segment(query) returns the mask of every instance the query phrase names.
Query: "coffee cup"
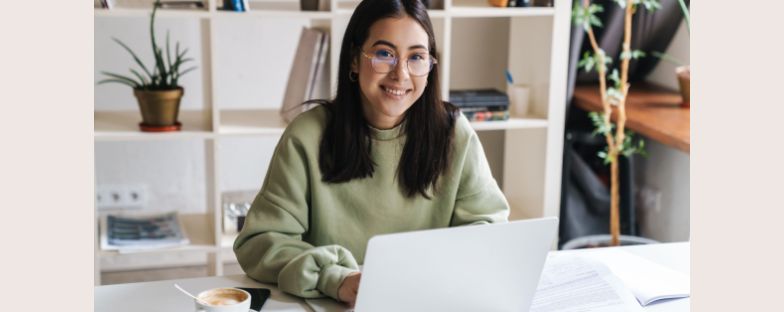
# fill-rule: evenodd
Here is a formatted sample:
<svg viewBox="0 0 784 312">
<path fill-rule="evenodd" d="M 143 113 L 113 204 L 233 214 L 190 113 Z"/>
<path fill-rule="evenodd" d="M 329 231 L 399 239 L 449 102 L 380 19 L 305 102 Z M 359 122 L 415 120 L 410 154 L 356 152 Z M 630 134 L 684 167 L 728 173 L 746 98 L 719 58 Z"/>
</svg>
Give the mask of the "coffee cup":
<svg viewBox="0 0 784 312">
<path fill-rule="evenodd" d="M 195 300 L 196 312 L 248 312 L 250 308 L 251 298 L 250 294 L 246 291 L 235 288 L 215 288 L 201 292 L 197 296 L 200 300 Z"/>
</svg>

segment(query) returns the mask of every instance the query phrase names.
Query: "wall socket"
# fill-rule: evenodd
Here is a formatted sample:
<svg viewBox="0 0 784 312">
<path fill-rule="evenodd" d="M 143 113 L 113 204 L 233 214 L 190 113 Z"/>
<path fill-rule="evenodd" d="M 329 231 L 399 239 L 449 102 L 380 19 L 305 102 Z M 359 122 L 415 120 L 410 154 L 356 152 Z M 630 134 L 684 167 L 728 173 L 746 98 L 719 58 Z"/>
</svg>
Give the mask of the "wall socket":
<svg viewBox="0 0 784 312">
<path fill-rule="evenodd" d="M 96 205 L 98 209 L 140 209 L 145 207 L 148 199 L 147 186 L 142 184 L 135 185 L 101 185 L 96 187 Z"/>
<path fill-rule="evenodd" d="M 662 195 L 661 191 L 655 188 L 648 186 L 642 186 L 638 192 L 639 204 L 643 210 L 652 213 L 659 213 L 661 210 L 661 201 Z"/>
</svg>

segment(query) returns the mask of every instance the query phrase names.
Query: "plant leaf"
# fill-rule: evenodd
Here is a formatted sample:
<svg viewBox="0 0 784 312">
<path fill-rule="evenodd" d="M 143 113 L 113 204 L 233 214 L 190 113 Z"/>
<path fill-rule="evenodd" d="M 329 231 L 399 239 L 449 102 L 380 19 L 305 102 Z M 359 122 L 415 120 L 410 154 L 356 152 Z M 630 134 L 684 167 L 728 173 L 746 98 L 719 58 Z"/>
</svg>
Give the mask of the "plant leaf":
<svg viewBox="0 0 784 312">
<path fill-rule="evenodd" d="M 133 88 L 135 88 L 135 85 L 129 83 L 128 81 L 119 79 L 105 79 L 100 81 L 96 84 L 102 84 L 115 82 L 113 83 L 119 83 L 127 85 Z"/>
<path fill-rule="evenodd" d="M 119 80 L 123 80 L 127 82 L 135 87 L 137 87 L 141 84 L 129 77 L 121 75 L 103 71 L 101 73 L 105 75 L 113 78 Z"/>
<path fill-rule="evenodd" d="M 617 69 L 613 69 L 612 73 L 608 76 L 608 79 L 612 81 L 614 83 L 615 87 L 615 89 L 620 89 L 620 81 L 619 74 Z"/>
<path fill-rule="evenodd" d="M 146 78 L 140 74 L 135 70 L 131 68 L 130 70 L 142 83 L 140 87 L 144 87 L 148 85 L 149 84 Z"/>
<path fill-rule="evenodd" d="M 128 46 L 118 39 L 113 37 L 112 39 L 120 45 L 127 51 L 128 51 L 136 62 L 149 77 L 153 77 L 152 76 L 149 71 L 143 63 L 135 53 Z"/>
</svg>

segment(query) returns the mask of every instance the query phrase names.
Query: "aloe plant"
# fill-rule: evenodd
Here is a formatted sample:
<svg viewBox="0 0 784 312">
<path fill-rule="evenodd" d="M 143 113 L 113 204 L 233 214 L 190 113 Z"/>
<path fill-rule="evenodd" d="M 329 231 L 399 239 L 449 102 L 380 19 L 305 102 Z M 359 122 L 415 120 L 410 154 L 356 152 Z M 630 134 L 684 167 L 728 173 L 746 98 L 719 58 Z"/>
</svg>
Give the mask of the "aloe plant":
<svg viewBox="0 0 784 312">
<path fill-rule="evenodd" d="M 181 70 L 182 65 L 194 59 L 186 57 L 188 50 L 187 48 L 181 51 L 179 42 L 176 43 L 173 58 L 170 47 L 169 33 L 167 30 L 165 50 L 165 55 L 162 48 L 157 44 L 155 36 L 154 26 L 156 11 L 161 5 L 159 0 L 155 1 L 150 20 L 150 33 L 152 49 L 155 59 L 155 63 L 151 71 L 144 64 L 133 50 L 120 40 L 113 37 L 112 39 L 125 49 L 132 57 L 141 69 L 141 73 L 133 68 L 129 69 L 134 77 L 103 71 L 101 73 L 108 77 L 98 82 L 98 84 L 111 83 L 119 83 L 130 86 L 135 89 L 146 90 L 167 90 L 179 88 L 178 81 L 181 76 L 195 69 L 195 66 Z"/>
</svg>

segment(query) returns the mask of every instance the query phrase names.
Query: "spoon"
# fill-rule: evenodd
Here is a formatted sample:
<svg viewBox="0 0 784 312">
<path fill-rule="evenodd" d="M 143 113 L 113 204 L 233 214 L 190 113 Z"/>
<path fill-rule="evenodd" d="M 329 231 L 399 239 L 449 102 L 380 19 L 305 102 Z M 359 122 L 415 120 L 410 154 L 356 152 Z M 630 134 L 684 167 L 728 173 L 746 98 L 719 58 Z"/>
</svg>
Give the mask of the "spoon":
<svg viewBox="0 0 784 312">
<path fill-rule="evenodd" d="M 189 296 L 202 304 L 206 305 L 210 305 L 197 297 L 193 295 L 179 286 L 179 285 L 175 283 L 174 286 L 179 290 L 185 294 Z"/>
</svg>

